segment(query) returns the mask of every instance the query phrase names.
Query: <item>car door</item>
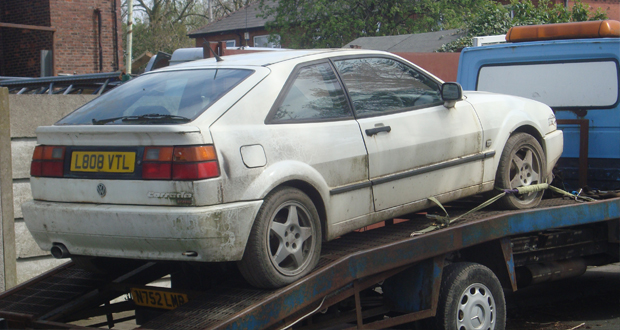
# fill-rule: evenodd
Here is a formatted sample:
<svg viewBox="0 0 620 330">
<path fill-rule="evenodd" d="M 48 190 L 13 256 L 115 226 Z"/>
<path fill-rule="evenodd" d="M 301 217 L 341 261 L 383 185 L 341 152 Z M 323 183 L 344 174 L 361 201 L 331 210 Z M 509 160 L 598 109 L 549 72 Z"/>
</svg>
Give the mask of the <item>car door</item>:
<svg viewBox="0 0 620 330">
<path fill-rule="evenodd" d="M 441 83 L 421 71 L 395 58 L 382 57 L 338 58 L 334 63 L 346 87 L 365 141 L 369 157 L 369 178 L 372 183 L 375 212 L 430 197 L 452 192 L 458 195 L 458 190 L 481 184 L 483 171 L 482 160 L 482 131 L 480 122 L 472 106 L 466 102 L 458 102 L 454 108 L 445 108 L 440 95 Z"/>
</svg>

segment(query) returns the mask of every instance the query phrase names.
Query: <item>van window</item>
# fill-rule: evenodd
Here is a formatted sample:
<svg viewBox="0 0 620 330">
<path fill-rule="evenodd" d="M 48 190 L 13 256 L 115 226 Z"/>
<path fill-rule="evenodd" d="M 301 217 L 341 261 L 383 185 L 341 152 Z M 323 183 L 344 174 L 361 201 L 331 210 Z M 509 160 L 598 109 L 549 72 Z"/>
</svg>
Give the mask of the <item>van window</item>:
<svg viewBox="0 0 620 330">
<path fill-rule="evenodd" d="M 555 109 L 572 108 L 612 108 L 618 103 L 619 80 L 618 75 L 618 63 L 613 60 L 604 60 L 602 61 L 550 63 L 493 65 L 482 67 L 479 72 L 476 90 L 493 92 L 524 97 L 542 102 Z"/>
</svg>

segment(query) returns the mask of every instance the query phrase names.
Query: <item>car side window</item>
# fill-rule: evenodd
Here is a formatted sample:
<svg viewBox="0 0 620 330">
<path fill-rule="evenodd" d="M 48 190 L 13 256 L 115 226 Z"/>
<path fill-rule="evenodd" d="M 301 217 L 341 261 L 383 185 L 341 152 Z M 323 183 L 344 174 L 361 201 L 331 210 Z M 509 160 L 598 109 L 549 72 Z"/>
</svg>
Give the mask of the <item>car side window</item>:
<svg viewBox="0 0 620 330">
<path fill-rule="evenodd" d="M 398 61 L 387 58 L 369 58 L 364 58 L 337 60 L 334 63 L 349 93 L 356 115 L 360 117 L 365 117 L 440 104 L 441 100 L 439 84 L 416 70 Z"/>
<path fill-rule="evenodd" d="M 276 103 L 276 109 L 272 111 L 270 123 L 306 122 L 311 121 L 331 120 L 347 118 L 352 118 L 352 113 L 347 102 L 344 92 L 331 66 L 326 62 L 303 67 L 297 70 L 294 74 L 294 81 L 289 82 Z"/>
</svg>

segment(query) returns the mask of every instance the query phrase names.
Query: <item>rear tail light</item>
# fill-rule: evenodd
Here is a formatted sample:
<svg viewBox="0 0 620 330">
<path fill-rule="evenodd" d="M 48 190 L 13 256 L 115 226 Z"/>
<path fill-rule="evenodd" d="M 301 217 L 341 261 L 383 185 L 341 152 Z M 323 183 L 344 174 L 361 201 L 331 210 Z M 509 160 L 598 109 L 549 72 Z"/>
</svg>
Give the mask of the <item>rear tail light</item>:
<svg viewBox="0 0 620 330">
<path fill-rule="evenodd" d="M 31 176 L 40 177 L 63 177 L 64 173 L 64 167 L 65 147 L 53 146 L 37 146 L 34 151 L 31 166 Z"/>
<path fill-rule="evenodd" d="M 210 145 L 206 146 L 161 147 L 146 147 L 144 153 L 142 169 L 142 179 L 175 180 L 193 180 L 213 178 L 219 176 L 219 167 L 215 150 L 213 146 Z"/>
</svg>

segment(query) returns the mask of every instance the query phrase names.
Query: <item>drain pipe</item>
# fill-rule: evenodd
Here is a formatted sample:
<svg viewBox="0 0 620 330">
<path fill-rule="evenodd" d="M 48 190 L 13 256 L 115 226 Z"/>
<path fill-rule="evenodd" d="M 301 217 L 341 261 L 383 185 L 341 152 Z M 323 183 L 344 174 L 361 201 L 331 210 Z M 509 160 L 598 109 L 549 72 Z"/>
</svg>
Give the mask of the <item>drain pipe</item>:
<svg viewBox="0 0 620 330">
<path fill-rule="evenodd" d="M 117 4 L 117 0 L 112 0 L 112 8 L 113 30 L 113 40 L 114 46 L 113 44 L 114 58 L 114 66 L 113 70 L 118 72 L 119 68 L 119 54 L 118 31 L 118 27 Z"/>
<path fill-rule="evenodd" d="M 102 17 L 101 10 L 98 8 L 94 10 L 94 11 L 97 16 L 98 22 L 98 38 L 99 58 L 99 72 L 103 72 L 103 54 L 101 34 L 102 32 Z"/>
</svg>

